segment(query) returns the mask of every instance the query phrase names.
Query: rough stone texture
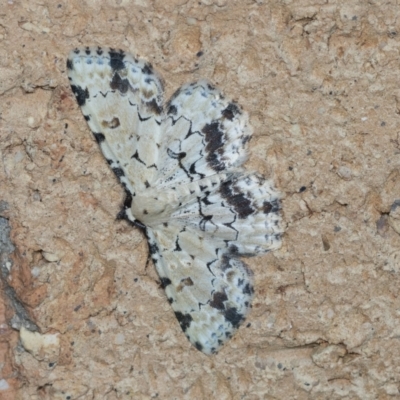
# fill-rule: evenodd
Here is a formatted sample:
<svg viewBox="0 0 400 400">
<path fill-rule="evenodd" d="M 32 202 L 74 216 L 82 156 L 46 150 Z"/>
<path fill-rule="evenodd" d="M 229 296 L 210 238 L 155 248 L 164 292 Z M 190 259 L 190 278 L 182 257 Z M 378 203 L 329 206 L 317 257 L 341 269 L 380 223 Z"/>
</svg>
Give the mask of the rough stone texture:
<svg viewBox="0 0 400 400">
<path fill-rule="evenodd" d="M 28 2 L 7 0 L 0 6 L 0 184 L 1 216 L 9 221 L 14 246 L 11 273 L 5 278 L 41 335 L 56 335 L 60 347 L 48 358 L 26 350 L 18 340 L 17 328 L 29 326 L 28 316 L 17 320 L 7 295 L 0 304 L 0 397 L 6 399 L 249 399 L 392 399 L 400 397 L 400 92 L 399 85 L 400 9 L 396 1 L 314 0 L 248 1 L 236 0 L 183 0 L 155 1 L 33 0 Z M 248 109 L 255 132 L 249 166 L 273 177 L 283 194 L 283 208 L 287 229 L 281 251 L 248 261 L 255 274 L 256 297 L 248 322 L 217 356 L 208 357 L 195 350 L 185 338 L 160 287 L 152 265 L 146 266 L 147 246 L 141 233 L 115 218 L 124 194 L 93 140 L 68 86 L 65 63 L 69 49 L 82 44 L 120 47 L 148 58 L 164 77 L 169 95 L 182 83 L 202 77 L 208 78 Z"/>
</svg>

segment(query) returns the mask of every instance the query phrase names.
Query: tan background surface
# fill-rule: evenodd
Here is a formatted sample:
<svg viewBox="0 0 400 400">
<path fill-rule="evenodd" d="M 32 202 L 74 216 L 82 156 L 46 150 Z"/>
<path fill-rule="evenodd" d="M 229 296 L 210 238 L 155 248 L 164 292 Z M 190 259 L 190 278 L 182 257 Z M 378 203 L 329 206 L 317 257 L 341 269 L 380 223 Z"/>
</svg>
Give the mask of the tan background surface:
<svg viewBox="0 0 400 400">
<path fill-rule="evenodd" d="M 321 0 L 251 1 L 206 0 L 2 1 L 0 8 L 0 184 L 1 215 L 9 221 L 14 250 L 12 272 L 7 280 L 43 334 L 37 347 L 22 346 L 18 331 L 8 325 L 14 313 L 8 298 L 0 309 L 0 396 L 6 399 L 301 399 L 400 399 L 400 91 L 399 87 L 400 7 L 397 1 L 331 1 Z M 195 350 L 184 336 L 162 291 L 151 263 L 146 269 L 147 245 L 141 233 L 116 218 L 124 193 L 92 138 L 70 90 L 65 67 L 66 57 L 71 48 L 84 45 L 104 45 L 122 48 L 148 59 L 165 79 L 167 96 L 183 83 L 202 77 L 209 79 L 230 96 L 238 100 L 249 113 L 255 132 L 248 166 L 272 177 L 283 194 L 283 213 L 287 227 L 281 251 L 247 261 L 254 272 L 256 294 L 251 315 L 235 337 L 216 356 L 208 357 Z M 43 338 L 54 338 L 51 345 L 40 345 Z M 25 323 L 13 323 L 18 330 Z"/>
</svg>

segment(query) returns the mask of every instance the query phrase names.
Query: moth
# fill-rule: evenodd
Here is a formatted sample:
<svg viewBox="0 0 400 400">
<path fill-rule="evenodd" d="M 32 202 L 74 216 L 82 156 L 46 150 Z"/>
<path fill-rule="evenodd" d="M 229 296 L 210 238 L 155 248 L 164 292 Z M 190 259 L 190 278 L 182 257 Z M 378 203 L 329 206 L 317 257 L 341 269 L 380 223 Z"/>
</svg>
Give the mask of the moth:
<svg viewBox="0 0 400 400">
<path fill-rule="evenodd" d="M 243 322 L 250 308 L 253 295 L 252 274 L 241 258 L 267 252 L 278 248 L 281 244 L 282 230 L 279 195 L 271 181 L 258 173 L 246 171 L 243 166 L 248 154 L 248 143 L 252 135 L 247 113 L 235 102 L 227 98 L 205 79 L 184 85 L 176 91 L 168 101 L 164 101 L 163 82 L 150 64 L 123 51 L 110 48 L 86 47 L 73 50 L 68 57 L 67 68 L 72 90 L 92 133 L 104 156 L 125 190 L 126 198 L 119 216 L 142 230 L 147 239 L 151 256 L 168 300 L 185 335 L 196 348 L 206 354 L 215 353 L 233 334 Z"/>
</svg>

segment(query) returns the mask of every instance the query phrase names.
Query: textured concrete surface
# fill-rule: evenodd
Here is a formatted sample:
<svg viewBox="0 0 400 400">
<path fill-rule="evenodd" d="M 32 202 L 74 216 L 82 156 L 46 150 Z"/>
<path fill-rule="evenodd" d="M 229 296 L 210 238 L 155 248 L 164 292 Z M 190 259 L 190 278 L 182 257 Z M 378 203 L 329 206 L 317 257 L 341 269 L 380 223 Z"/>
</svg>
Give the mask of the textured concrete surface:
<svg viewBox="0 0 400 400">
<path fill-rule="evenodd" d="M 11 399 L 300 399 L 400 399 L 400 91 L 399 87 L 400 9 L 396 1 L 328 1 L 324 0 L 248 1 L 206 0 L 10 1 L 0 6 L 0 202 L 0 214 L 9 224 L 14 250 L 8 263 L 12 271 L 3 279 L 3 301 L 0 305 L 0 398 Z M 93 140 L 68 85 L 65 62 L 69 49 L 83 45 L 116 46 L 149 59 L 164 78 L 168 95 L 181 84 L 202 77 L 209 79 L 248 110 L 255 132 L 248 166 L 274 178 L 283 195 L 283 212 L 287 227 L 282 250 L 247 262 L 254 272 L 256 295 L 248 321 L 218 355 L 208 357 L 195 350 L 185 338 L 160 287 L 151 262 L 146 268 L 147 246 L 142 233 L 115 219 L 124 194 Z M 19 314 L 4 289 L 8 284 L 25 311 Z"/>
</svg>

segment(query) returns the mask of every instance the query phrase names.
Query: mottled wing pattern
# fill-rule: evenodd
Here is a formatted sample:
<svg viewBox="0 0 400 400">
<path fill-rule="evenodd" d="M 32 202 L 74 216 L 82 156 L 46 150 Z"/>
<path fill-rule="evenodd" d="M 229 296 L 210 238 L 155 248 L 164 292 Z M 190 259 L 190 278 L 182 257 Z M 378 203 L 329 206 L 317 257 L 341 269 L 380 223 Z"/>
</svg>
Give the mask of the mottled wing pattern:
<svg viewBox="0 0 400 400">
<path fill-rule="evenodd" d="M 224 97 L 221 92 L 205 80 L 184 85 L 176 91 L 166 106 L 166 117 L 163 127 L 163 138 L 159 161 L 160 165 L 155 186 L 160 187 L 177 183 L 181 184 L 195 181 L 214 174 L 231 169 L 242 164 L 246 159 L 247 143 L 251 137 L 252 131 L 248 123 L 248 116 L 236 103 Z"/>
<path fill-rule="evenodd" d="M 228 340 L 243 321 L 250 306 L 253 293 L 253 287 L 251 283 L 251 273 L 237 255 L 224 252 L 217 254 L 215 247 L 203 232 L 198 232 L 191 227 L 180 232 L 175 243 L 171 239 L 171 229 L 183 228 L 173 221 L 170 226 L 160 227 L 160 229 L 147 231 L 152 257 L 159 273 L 162 285 L 183 331 L 193 345 L 206 354 L 211 354 L 215 352 Z"/>
<path fill-rule="evenodd" d="M 119 50 L 94 48 L 85 48 L 71 53 L 67 64 L 72 88 L 85 117 L 106 158 L 126 189 L 128 195 L 121 215 L 145 229 L 151 255 L 170 303 L 183 330 L 190 341 L 200 350 L 207 354 L 213 353 L 228 340 L 243 321 L 250 307 L 253 290 L 251 273 L 239 256 L 250 256 L 279 248 L 281 231 L 279 196 L 271 183 L 259 174 L 247 172 L 242 166 L 247 154 L 247 145 L 252 133 L 246 113 L 235 103 L 227 99 L 216 89 L 204 80 L 185 85 L 176 92 L 164 107 L 162 82 L 152 70 L 150 65 Z"/>
<path fill-rule="evenodd" d="M 156 172 L 156 162 L 159 156 L 158 151 L 161 138 L 161 124 L 163 116 L 163 88 L 162 81 L 153 71 L 151 65 L 119 50 L 104 48 L 87 47 L 82 49 L 76 49 L 70 53 L 67 64 L 69 78 L 72 89 L 92 132 L 109 164 L 123 185 L 131 195 L 146 189 Z"/>
<path fill-rule="evenodd" d="M 262 176 L 255 174 L 236 174 L 229 177 L 222 175 L 225 179 L 218 182 L 219 175 L 200 182 L 208 188 L 198 192 L 196 196 L 173 213 L 168 221 L 147 231 L 151 254 L 170 303 L 183 330 L 190 341 L 200 350 L 207 354 L 213 353 L 232 336 L 235 331 L 244 320 L 250 308 L 253 291 L 251 273 L 238 256 L 249 256 L 279 248 L 281 228 L 280 223 L 278 194 Z"/>
</svg>

